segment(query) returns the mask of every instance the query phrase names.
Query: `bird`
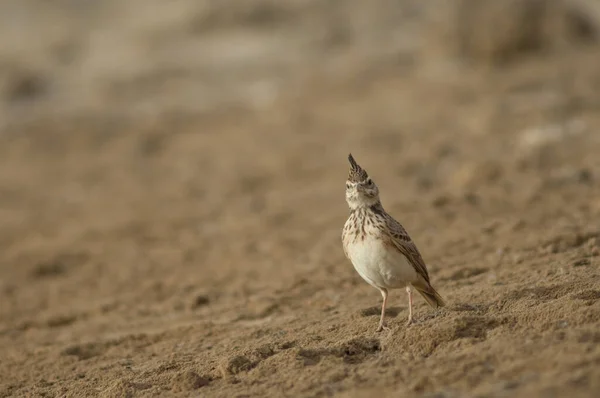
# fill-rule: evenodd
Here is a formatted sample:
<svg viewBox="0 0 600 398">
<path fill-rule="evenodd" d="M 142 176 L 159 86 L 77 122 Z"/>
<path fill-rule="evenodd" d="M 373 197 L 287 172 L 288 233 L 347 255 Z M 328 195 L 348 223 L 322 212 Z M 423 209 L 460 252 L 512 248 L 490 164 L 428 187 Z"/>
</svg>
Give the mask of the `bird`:
<svg viewBox="0 0 600 398">
<path fill-rule="evenodd" d="M 408 304 L 409 310 L 407 326 L 413 323 L 413 303 L 412 288 L 416 289 L 432 308 L 445 307 L 445 301 L 432 286 L 426 265 L 417 247 L 403 226 L 385 211 L 380 199 L 378 187 L 366 171 L 356 161 L 350 152 L 348 156 L 350 168 L 346 184 L 345 196 L 350 212 L 342 232 L 342 242 L 344 254 L 350 261 L 359 275 L 368 283 L 379 291 L 383 298 L 380 321 L 376 330 L 378 332 L 389 329 L 384 322 L 389 290 L 405 288 L 408 295 Z"/>
</svg>

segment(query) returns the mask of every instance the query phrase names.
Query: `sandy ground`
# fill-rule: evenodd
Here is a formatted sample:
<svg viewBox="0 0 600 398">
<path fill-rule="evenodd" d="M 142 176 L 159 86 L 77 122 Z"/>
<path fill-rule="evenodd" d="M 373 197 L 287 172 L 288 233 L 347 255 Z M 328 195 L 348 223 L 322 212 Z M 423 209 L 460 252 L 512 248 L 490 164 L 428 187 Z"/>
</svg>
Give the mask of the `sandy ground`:
<svg viewBox="0 0 600 398">
<path fill-rule="evenodd" d="M 480 33 L 481 42 L 450 35 L 459 31 L 448 12 L 432 17 L 414 2 L 251 1 L 244 8 L 229 2 L 110 2 L 87 3 L 14 1 L 3 4 L 1 86 L 3 123 L 0 142 L 0 397 L 145 397 L 416 396 L 439 397 L 597 397 L 600 392 L 600 138 L 600 51 L 589 30 L 572 26 L 558 34 L 543 32 L 535 43 L 492 37 L 503 13 L 473 7 L 464 25 Z M 350 150 L 380 186 L 384 207 L 404 224 L 423 253 L 434 285 L 449 305 L 436 312 L 416 297 L 416 324 L 406 328 L 407 303 L 405 291 L 393 291 L 388 312 L 390 332 L 376 333 L 380 294 L 362 280 L 344 257 L 339 236 L 348 213 L 343 194 Z M 8 16 L 22 23 L 8 24 Z"/>
</svg>

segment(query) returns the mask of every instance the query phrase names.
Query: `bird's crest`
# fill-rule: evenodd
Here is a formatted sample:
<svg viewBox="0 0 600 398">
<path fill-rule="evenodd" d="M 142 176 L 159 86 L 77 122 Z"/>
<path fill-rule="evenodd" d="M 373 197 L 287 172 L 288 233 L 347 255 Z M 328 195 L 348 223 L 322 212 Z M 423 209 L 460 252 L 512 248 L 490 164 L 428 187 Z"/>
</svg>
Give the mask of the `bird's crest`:
<svg viewBox="0 0 600 398">
<path fill-rule="evenodd" d="M 367 180 L 369 177 L 367 171 L 360 167 L 351 154 L 349 154 L 348 159 L 351 165 L 349 173 L 348 180 L 355 182 L 361 182 Z"/>
</svg>

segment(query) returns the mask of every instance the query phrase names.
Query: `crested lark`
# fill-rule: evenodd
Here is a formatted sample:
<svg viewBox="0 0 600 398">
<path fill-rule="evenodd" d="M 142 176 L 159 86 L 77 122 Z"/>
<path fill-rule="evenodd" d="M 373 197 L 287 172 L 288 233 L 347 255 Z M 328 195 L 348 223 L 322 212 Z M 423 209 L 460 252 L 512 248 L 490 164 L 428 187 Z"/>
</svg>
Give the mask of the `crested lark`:
<svg viewBox="0 0 600 398">
<path fill-rule="evenodd" d="M 346 200 L 350 209 L 350 215 L 343 228 L 342 239 L 344 252 L 362 278 L 371 285 L 379 290 L 383 298 L 380 321 L 376 332 L 388 329 L 384 325 L 385 312 L 389 289 L 406 288 L 409 304 L 408 326 L 412 321 L 412 286 L 416 289 L 433 308 L 444 306 L 444 301 L 431 285 L 428 271 L 419 251 L 402 225 L 393 218 L 384 210 L 379 197 L 379 189 L 364 169 L 359 166 L 350 153 L 348 159 L 351 165 L 346 187 Z"/>
</svg>

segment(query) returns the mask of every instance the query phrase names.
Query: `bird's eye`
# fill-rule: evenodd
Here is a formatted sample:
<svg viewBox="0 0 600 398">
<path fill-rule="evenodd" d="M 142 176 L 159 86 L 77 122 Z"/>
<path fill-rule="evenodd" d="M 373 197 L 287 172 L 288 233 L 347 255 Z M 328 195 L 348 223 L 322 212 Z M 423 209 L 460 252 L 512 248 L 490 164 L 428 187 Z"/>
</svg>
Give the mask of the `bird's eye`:
<svg viewBox="0 0 600 398">
<path fill-rule="evenodd" d="M 346 183 L 346 188 L 348 189 L 352 188 L 351 187 L 350 183 Z"/>
<path fill-rule="evenodd" d="M 369 178 L 368 180 L 367 178 L 367 185 L 369 185 L 369 186 L 373 185 L 373 181 Z"/>
</svg>

